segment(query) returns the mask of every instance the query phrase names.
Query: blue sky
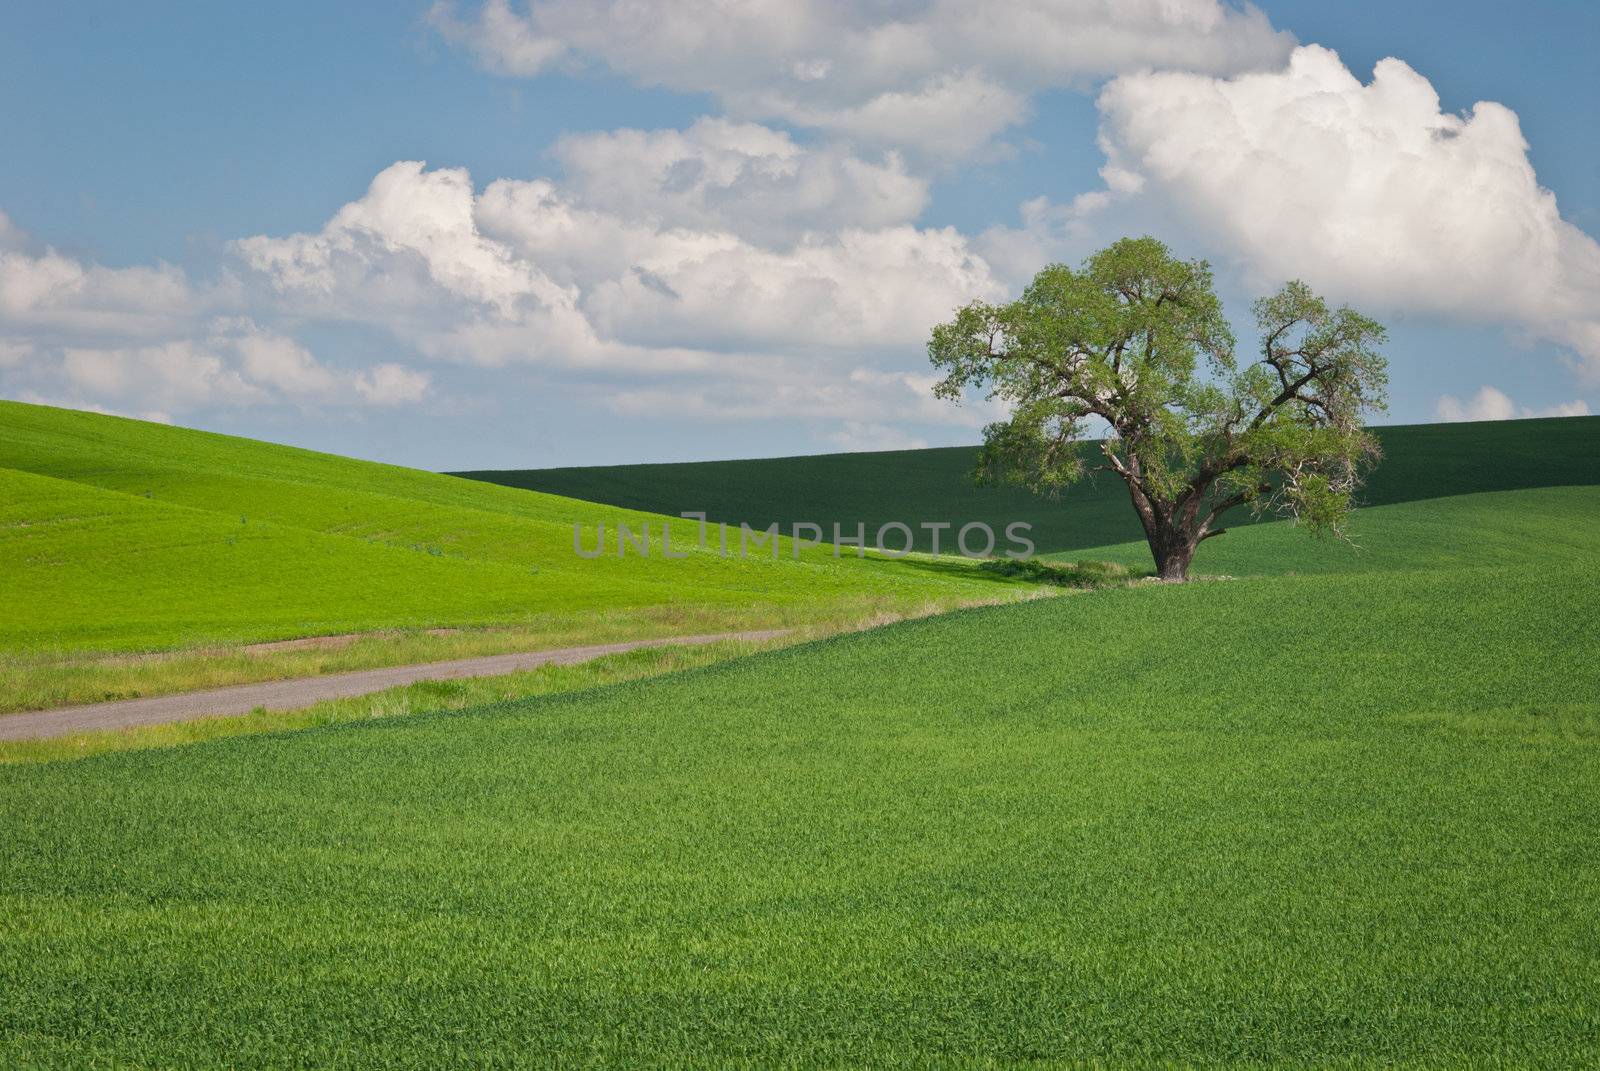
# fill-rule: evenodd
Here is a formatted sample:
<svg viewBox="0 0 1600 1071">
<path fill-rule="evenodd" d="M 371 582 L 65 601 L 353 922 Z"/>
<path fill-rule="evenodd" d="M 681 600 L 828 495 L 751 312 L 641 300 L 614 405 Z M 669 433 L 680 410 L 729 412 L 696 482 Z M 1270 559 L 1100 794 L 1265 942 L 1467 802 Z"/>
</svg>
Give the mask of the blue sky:
<svg viewBox="0 0 1600 1071">
<path fill-rule="evenodd" d="M 971 49 L 959 5 L 902 5 L 891 27 L 862 5 L 789 4 L 724 19 L 663 2 L 652 26 L 608 24 L 601 5 L 19 5 L 0 32 L 0 394 L 163 419 L 436 469 L 717 457 L 976 441 L 983 406 L 948 411 L 926 398 L 921 340 L 941 312 L 965 297 L 1003 296 L 1049 259 L 1075 259 L 1123 233 L 1153 233 L 1217 265 L 1223 294 L 1239 313 L 1290 272 L 1392 326 L 1393 401 L 1387 422 L 1585 411 L 1600 402 L 1600 9 L 1579 5 L 1266 3 L 1258 17 L 1202 0 L 1176 5 L 1190 21 L 1182 25 L 1127 25 L 1093 0 L 1032 4 L 1015 22 L 1039 21 Z M 1528 147 L 1523 158 L 1499 111 L 1450 136 L 1410 135 L 1494 100 L 1513 113 Z M 1308 92 L 1342 99 L 1281 129 L 1257 116 L 1267 106 L 1284 116 L 1309 104 Z M 1395 56 L 1411 70 L 1372 92 L 1373 64 Z M 1395 195 L 1355 189 L 1457 191 L 1396 209 Z M 1437 115 L 1419 102 L 1419 84 L 1439 94 Z M 1327 122 L 1323 136 L 1301 139 L 1284 133 Z"/>
</svg>

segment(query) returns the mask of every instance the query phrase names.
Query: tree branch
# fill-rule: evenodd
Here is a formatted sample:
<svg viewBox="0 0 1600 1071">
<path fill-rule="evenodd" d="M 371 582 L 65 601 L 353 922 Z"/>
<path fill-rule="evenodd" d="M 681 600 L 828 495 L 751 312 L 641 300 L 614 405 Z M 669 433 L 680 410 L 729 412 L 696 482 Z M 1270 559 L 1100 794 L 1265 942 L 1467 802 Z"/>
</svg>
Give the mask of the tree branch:
<svg viewBox="0 0 1600 1071">
<path fill-rule="evenodd" d="M 1306 374 L 1284 388 L 1279 395 L 1260 410 L 1250 424 L 1248 430 L 1255 430 L 1285 403 L 1300 396 L 1300 389 L 1328 370 L 1311 364 Z M 1310 404 L 1317 404 L 1315 399 L 1300 398 Z"/>
</svg>

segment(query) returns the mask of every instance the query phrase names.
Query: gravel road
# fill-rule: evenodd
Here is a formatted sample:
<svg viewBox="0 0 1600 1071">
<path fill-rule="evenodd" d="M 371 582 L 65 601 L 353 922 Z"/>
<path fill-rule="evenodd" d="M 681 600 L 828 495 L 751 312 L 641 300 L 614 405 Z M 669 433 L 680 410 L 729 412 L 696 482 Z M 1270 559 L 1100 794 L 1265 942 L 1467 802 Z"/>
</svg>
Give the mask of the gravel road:
<svg viewBox="0 0 1600 1071">
<path fill-rule="evenodd" d="M 274 681 L 147 698 L 97 703 L 0 716 L 0 740 L 42 739 L 78 732 L 117 729 L 247 713 L 259 707 L 271 710 L 298 710 L 326 699 L 353 697 L 421 681 L 499 675 L 551 664 L 575 664 L 606 655 L 648 647 L 679 644 L 706 644 L 726 640 L 761 641 L 781 636 L 789 630 L 780 629 L 683 636 L 478 657 Z"/>
</svg>

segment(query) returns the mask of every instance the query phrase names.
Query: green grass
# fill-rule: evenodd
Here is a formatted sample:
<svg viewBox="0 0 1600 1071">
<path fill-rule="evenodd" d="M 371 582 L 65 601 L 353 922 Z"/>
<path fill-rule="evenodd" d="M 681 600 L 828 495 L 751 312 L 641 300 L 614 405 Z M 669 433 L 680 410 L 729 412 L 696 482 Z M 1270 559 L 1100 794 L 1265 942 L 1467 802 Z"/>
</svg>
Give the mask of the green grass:
<svg viewBox="0 0 1600 1071">
<path fill-rule="evenodd" d="M 960 586 L 938 574 L 808 550 L 802 559 L 725 558 L 696 546 L 693 525 L 679 521 L 673 529 L 687 560 L 629 557 L 588 562 L 573 554 L 572 523 L 657 523 L 661 518 L 563 498 L 180 428 L 11 402 L 0 402 L 0 561 L 9 579 L 0 613 L 0 649 L 32 646 L 146 648 L 209 640 L 240 641 L 369 629 L 519 621 L 532 614 L 692 603 L 815 602 L 840 594 L 935 591 Z"/>
<path fill-rule="evenodd" d="M 1133 569 L 1116 562 L 1104 560 L 1055 561 L 1038 557 L 1018 560 L 1003 558 L 985 562 L 982 567 L 985 571 L 1047 585 L 1078 590 L 1091 590 L 1135 582 Z"/>
<path fill-rule="evenodd" d="M 1600 1061 L 1600 567 L 1595 488 L 1553 488 L 1386 506 L 1367 515 L 1364 555 L 1313 575 L 1248 575 L 1279 566 L 1281 527 L 1257 526 L 1229 535 L 1241 579 L 1178 586 L 1139 584 L 929 618 L 637 682 L 483 707 L 0 771 L 0 825 L 9 831 L 0 882 L 0 1063 L 18 1066 L 434 1067 L 589 1063 L 650 1066 L 1591 1066 Z"/>
<path fill-rule="evenodd" d="M 1286 524 L 1251 524 L 1203 546 L 1195 571 L 1221 580 L 1177 586 L 1138 582 L 1145 548 L 1109 526 L 1031 567 L 817 561 L 817 566 L 897 583 L 1009 593 L 1019 571 L 1062 597 L 946 614 L 728 660 L 721 651 L 645 654 L 527 681 L 431 686 L 296 716 L 204 724 L 82 759 L 83 741 L 0 770 L 0 1066 L 379 1067 L 606 1065 L 635 1066 L 1584 1067 L 1600 1056 L 1600 488 L 1591 467 L 1600 422 L 1557 421 L 1543 467 L 1527 462 L 1528 422 L 1416 433 L 1419 455 L 1448 461 L 1435 481 L 1395 476 L 1419 465 L 1390 435 L 1385 502 L 1356 514 L 1353 544 L 1313 541 Z M 269 521 L 284 531 L 408 554 L 395 537 L 287 515 Z M 511 558 L 499 522 L 478 521 L 467 553 L 409 554 L 478 568 Z M 857 460 L 880 473 L 880 509 L 934 499 L 934 483 L 891 485 L 882 454 Z M 451 523 L 415 504 L 446 487 L 419 473 L 407 524 Z M 85 470 L 68 482 L 156 505 Z M 797 508 L 824 501 L 799 466 Z M 527 687 L 550 694 L 473 706 Z M 657 578 L 618 572 L 623 587 Z"/>
<path fill-rule="evenodd" d="M 1303 573 L 1445 570 L 1493 564 L 1555 570 L 1585 567 L 1584 551 L 1594 546 L 1593 531 L 1600 520 L 1600 485 L 1467 494 L 1363 509 L 1352 515 L 1347 539 L 1315 538 L 1286 521 L 1248 526 L 1202 544 L 1194 562 L 1194 575 L 1258 576 Z M 1150 555 L 1144 541 L 1073 550 L 1055 557 L 1097 559 L 1148 572 Z"/>
<path fill-rule="evenodd" d="M 535 645 L 590 642 L 603 637 L 664 635 L 690 620 L 702 631 L 834 620 L 933 602 L 946 606 L 1004 596 L 1006 584 L 965 565 L 834 558 L 826 548 L 741 560 L 698 547 L 694 525 L 675 521 L 672 531 L 685 560 L 613 556 L 589 562 L 573 554 L 573 523 L 651 525 L 658 536 L 665 519 L 611 507 L 198 431 L 0 400 L 0 658 L 16 684 L 0 690 L 0 711 L 20 709 L 42 698 L 69 703 L 113 695 L 146 694 L 292 674 L 305 659 L 215 658 L 218 648 L 290 637 L 376 631 L 409 633 L 405 643 L 361 646 L 390 659 L 451 657 L 454 644 L 426 634 L 437 627 L 512 630 Z M 176 651 L 180 656 L 131 668 L 107 656 L 150 651 Z"/>
<path fill-rule="evenodd" d="M 1054 502 L 1015 488 L 975 487 L 969 479 L 978 454 L 974 446 L 790 458 L 462 473 L 470 478 L 674 515 L 685 510 L 704 511 L 714 519 L 761 524 L 807 520 L 825 524 L 866 522 L 870 533 L 889 520 L 907 523 L 988 521 L 998 532 L 1011 521 L 1029 521 L 1040 552 L 1053 554 L 1142 539 L 1124 484 L 1105 474 L 1070 488 Z M 1383 505 L 1479 492 L 1600 483 L 1600 420 L 1600 416 L 1462 424 L 1395 426 L 1375 429 L 1386 453 L 1361 496 L 1364 505 Z M 919 549 L 929 550 L 929 535 L 920 532 Z M 1232 523 L 1249 523 L 1247 513 Z"/>
</svg>

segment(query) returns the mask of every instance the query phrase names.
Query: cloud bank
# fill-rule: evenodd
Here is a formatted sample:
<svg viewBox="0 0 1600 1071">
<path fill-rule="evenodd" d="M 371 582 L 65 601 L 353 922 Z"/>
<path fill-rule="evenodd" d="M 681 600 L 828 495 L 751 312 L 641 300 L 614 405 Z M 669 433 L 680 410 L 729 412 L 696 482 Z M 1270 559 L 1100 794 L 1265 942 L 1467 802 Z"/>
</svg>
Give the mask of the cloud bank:
<svg viewBox="0 0 1600 1071">
<path fill-rule="evenodd" d="M 779 121 L 877 146 L 893 145 L 937 159 L 958 159 L 977 151 L 1028 115 L 1028 98 L 1041 90 L 1065 86 L 1084 88 L 1104 76 L 1147 68 L 1174 68 L 1219 74 L 1281 65 L 1294 41 L 1253 7 L 1236 8 L 1213 0 L 1018 0 L 1002 10 L 959 0 L 890 3 L 843 0 L 751 0 L 735 4 L 696 0 L 536 0 L 519 9 L 504 0 L 491 0 L 473 13 L 440 2 L 427 19 L 445 38 L 464 48 L 491 73 L 524 77 L 596 66 L 644 85 L 713 96 L 729 117 Z"/>
<path fill-rule="evenodd" d="M 357 368 L 332 367 L 318 360 L 305 346 L 238 313 L 244 297 L 231 277 L 207 286 L 195 286 L 183 270 L 167 264 L 114 269 L 83 262 L 47 247 L 30 253 L 28 237 L 0 213 L 0 383 L 9 393 L 28 399 L 162 419 L 208 407 L 311 406 L 391 406 L 419 402 L 429 390 L 430 374 L 390 361 Z"/>
<path fill-rule="evenodd" d="M 1294 277 L 1363 308 L 1499 326 L 1564 348 L 1581 383 L 1600 383 L 1600 245 L 1561 217 L 1554 195 L 1538 184 L 1516 114 L 1496 103 L 1449 115 L 1425 76 L 1389 58 L 1363 83 L 1328 49 L 1296 45 L 1256 10 L 1207 0 L 1024 0 L 1000 18 L 969 2 L 535 2 L 519 8 L 494 0 L 478 8 L 435 5 L 427 20 L 497 75 L 569 77 L 603 69 L 645 86 L 708 96 L 722 111 L 679 128 L 572 132 L 550 145 L 551 178 L 472 176 L 463 168 L 402 159 L 376 173 L 365 191 L 303 233 L 247 235 L 230 242 L 222 271 L 203 282 L 168 263 L 110 269 L 35 243 L 0 212 L 0 388 L 160 416 L 217 407 L 383 408 L 437 401 L 457 375 L 495 376 L 514 391 L 534 377 L 610 418 L 805 422 L 819 445 L 919 444 L 937 427 L 972 429 L 1000 414 L 980 403 L 957 410 L 930 398 L 923 354 L 929 328 L 971 299 L 1003 300 L 1049 259 L 1072 259 L 1123 234 L 1156 229 L 1186 255 L 1212 255 L 1257 291 Z M 1028 119 L 1036 95 L 1061 86 L 1097 93 L 1104 187 L 995 208 L 1018 222 L 973 234 L 924 222 L 941 180 Z M 1437 399 L 1439 419 L 1497 418 L 1541 412 L 1486 386 L 1473 395 Z M 361 332 L 386 359 L 353 363 L 324 342 L 345 329 Z"/>
<path fill-rule="evenodd" d="M 964 426 L 973 419 L 907 389 L 905 379 L 871 373 L 874 364 L 919 350 L 929 325 L 972 297 L 1000 298 L 1004 290 L 959 232 L 896 222 L 916 213 L 922 192 L 894 167 L 869 164 L 830 151 L 802 152 L 782 134 L 755 127 L 703 122 L 684 132 L 630 132 L 565 141 L 559 151 L 576 161 L 569 183 L 498 179 L 478 192 L 467 171 L 402 161 L 379 173 L 364 196 L 342 207 L 318 233 L 241 239 L 234 246 L 245 285 L 266 288 L 274 305 L 305 317 L 364 323 L 437 360 L 486 366 L 529 365 L 595 377 L 629 374 L 634 384 L 609 394 L 613 413 L 638 414 L 642 400 L 702 419 L 753 420 L 780 414 L 856 423 L 885 411 Z M 811 226 L 837 200 L 847 221 L 882 225 Z M 861 197 L 862 184 L 885 192 L 875 201 Z"/>
</svg>

